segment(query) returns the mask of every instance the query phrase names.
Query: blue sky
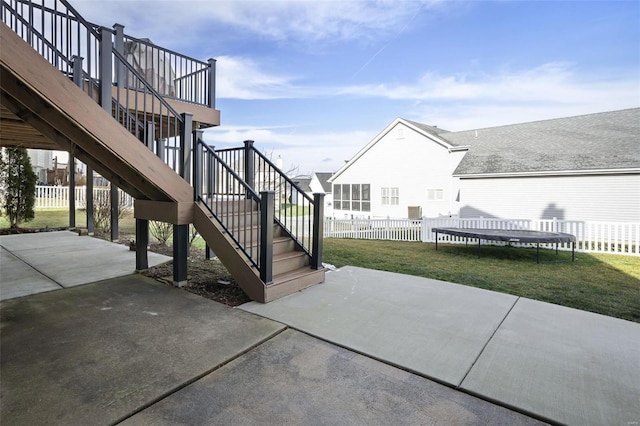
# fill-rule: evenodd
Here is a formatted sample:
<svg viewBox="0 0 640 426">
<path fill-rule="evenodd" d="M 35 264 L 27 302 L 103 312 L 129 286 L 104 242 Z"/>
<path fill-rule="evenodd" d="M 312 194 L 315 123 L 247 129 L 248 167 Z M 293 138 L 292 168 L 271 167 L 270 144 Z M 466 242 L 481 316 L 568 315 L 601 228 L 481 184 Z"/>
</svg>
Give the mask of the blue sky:
<svg viewBox="0 0 640 426">
<path fill-rule="evenodd" d="M 154 43 L 202 60 L 217 58 L 217 108 L 221 110 L 221 127 L 205 131 L 205 140 L 217 147 L 239 146 L 244 139 L 254 139 L 258 148 L 275 158 L 281 155 L 286 169 L 296 168 L 299 173 L 335 171 L 398 116 L 449 130 L 464 130 L 635 107 L 640 106 L 640 1 L 358 1 L 342 0 L 256 1 L 70 0 L 87 20 L 103 25 L 124 24 L 126 33 L 135 37 L 149 37 Z"/>
</svg>

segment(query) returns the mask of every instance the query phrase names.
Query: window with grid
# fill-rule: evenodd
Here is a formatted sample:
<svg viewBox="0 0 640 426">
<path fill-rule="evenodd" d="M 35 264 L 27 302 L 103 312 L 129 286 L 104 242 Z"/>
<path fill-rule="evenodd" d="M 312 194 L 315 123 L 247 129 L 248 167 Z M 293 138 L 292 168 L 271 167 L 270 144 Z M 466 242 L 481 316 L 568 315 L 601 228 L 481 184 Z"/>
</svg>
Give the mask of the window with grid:
<svg viewBox="0 0 640 426">
<path fill-rule="evenodd" d="M 342 196 L 341 185 L 337 184 L 339 185 L 333 185 L 333 196 L 334 200 L 333 201 L 334 205 L 334 209 L 339 210 L 343 209 L 342 208 L 341 198 Z"/>
<path fill-rule="evenodd" d="M 334 209 L 339 210 L 371 211 L 370 184 L 337 184 L 333 186 Z"/>
<path fill-rule="evenodd" d="M 399 188 L 395 187 L 388 187 L 386 188 L 382 188 L 382 205 L 399 205 Z"/>
<path fill-rule="evenodd" d="M 444 199 L 443 194 L 444 193 L 443 189 L 427 189 L 427 200 L 432 201 L 438 200 L 442 200 Z"/>
</svg>

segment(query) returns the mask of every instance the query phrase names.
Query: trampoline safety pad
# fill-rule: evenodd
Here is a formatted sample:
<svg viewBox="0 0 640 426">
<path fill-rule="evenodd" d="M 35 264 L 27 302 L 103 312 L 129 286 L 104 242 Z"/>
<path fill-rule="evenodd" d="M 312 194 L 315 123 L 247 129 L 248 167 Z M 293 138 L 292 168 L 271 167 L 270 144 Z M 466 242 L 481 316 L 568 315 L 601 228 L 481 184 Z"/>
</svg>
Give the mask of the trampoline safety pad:
<svg viewBox="0 0 640 426">
<path fill-rule="evenodd" d="M 540 263 L 539 256 L 540 243 L 555 243 L 557 252 L 557 244 L 570 242 L 572 245 L 572 260 L 575 260 L 575 243 L 576 239 L 574 235 L 566 233 L 536 231 L 526 230 L 510 230 L 494 229 L 472 228 L 433 228 L 432 230 L 436 235 L 436 251 L 438 247 L 438 234 L 444 234 L 468 238 L 473 238 L 478 240 L 478 257 L 480 252 L 480 244 L 481 240 L 487 240 L 522 243 L 535 243 L 537 250 L 537 263 Z"/>
</svg>

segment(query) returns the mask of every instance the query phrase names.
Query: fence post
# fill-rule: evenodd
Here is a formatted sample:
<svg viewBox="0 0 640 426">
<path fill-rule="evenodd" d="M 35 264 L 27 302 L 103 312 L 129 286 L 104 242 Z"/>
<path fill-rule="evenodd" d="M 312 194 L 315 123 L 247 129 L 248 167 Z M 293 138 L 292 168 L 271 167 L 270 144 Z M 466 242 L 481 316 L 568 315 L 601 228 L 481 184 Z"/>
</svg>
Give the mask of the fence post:
<svg viewBox="0 0 640 426">
<path fill-rule="evenodd" d="M 322 269 L 323 253 L 324 218 L 324 201 L 325 193 L 314 193 L 313 233 L 312 236 L 313 240 L 312 245 L 312 252 L 311 267 L 314 269 Z"/>
<path fill-rule="evenodd" d="M 423 216 L 421 220 L 421 240 L 423 243 L 429 241 L 430 234 L 429 231 L 427 224 L 427 218 Z"/>
<path fill-rule="evenodd" d="M 274 205 L 275 191 L 264 191 L 260 193 L 261 197 L 260 201 L 261 221 L 260 246 L 260 279 L 266 284 L 272 283 L 273 265 L 273 239 L 274 217 Z"/>
</svg>

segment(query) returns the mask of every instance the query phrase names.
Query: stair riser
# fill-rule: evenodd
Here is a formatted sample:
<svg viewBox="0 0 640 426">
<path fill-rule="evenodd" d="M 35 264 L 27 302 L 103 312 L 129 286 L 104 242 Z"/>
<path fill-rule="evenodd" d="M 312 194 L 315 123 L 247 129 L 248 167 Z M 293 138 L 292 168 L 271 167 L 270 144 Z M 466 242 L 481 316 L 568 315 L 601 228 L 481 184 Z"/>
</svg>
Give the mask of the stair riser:
<svg viewBox="0 0 640 426">
<path fill-rule="evenodd" d="M 260 223 L 260 216 L 259 212 L 247 212 L 247 214 L 226 215 L 222 216 L 222 220 L 230 224 L 235 227 L 239 227 L 247 225 L 250 226 L 258 226 Z"/>
<path fill-rule="evenodd" d="M 309 260 L 306 254 L 301 253 L 299 256 L 278 260 L 274 260 L 273 267 L 273 276 L 286 273 L 309 265 Z"/>
<path fill-rule="evenodd" d="M 265 302 L 269 302 L 288 295 L 314 285 L 324 282 L 325 278 L 325 270 L 318 270 L 313 273 L 290 279 L 284 282 L 272 285 L 266 287 Z"/>
<path fill-rule="evenodd" d="M 236 229 L 231 232 L 238 241 L 242 243 L 246 243 L 248 245 L 252 244 L 259 241 L 260 237 L 260 232 L 258 228 L 252 228 L 248 229 Z"/>
<path fill-rule="evenodd" d="M 296 245 L 294 241 L 292 240 L 288 240 L 284 241 L 274 242 L 273 249 L 273 254 L 276 255 L 294 251 L 296 249 Z"/>
<path fill-rule="evenodd" d="M 255 243 L 259 242 L 260 235 L 259 228 L 241 228 L 237 227 L 230 232 L 240 241 L 249 244 L 253 242 Z M 274 237 L 280 236 L 281 230 L 280 226 L 274 225 Z M 245 240 L 245 235 L 247 236 Z"/>
</svg>

